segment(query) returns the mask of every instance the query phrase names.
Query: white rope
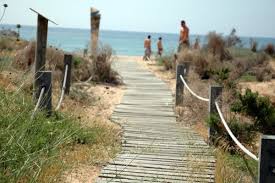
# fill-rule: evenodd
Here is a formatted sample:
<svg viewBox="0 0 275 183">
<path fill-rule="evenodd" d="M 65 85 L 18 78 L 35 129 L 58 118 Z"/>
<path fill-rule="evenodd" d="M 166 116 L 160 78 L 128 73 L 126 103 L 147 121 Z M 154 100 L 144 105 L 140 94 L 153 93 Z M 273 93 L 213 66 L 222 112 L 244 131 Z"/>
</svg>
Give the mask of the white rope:
<svg viewBox="0 0 275 183">
<path fill-rule="evenodd" d="M 38 109 L 42 100 L 43 94 L 44 96 L 45 88 L 46 87 L 43 87 L 40 92 L 40 94 L 36 105 L 31 117 L 31 120 L 33 120 L 36 112 L 37 112 Z"/>
<path fill-rule="evenodd" d="M 242 145 L 234 135 L 227 124 L 223 116 L 220 108 L 218 104 L 218 102 L 215 102 L 216 107 L 218 112 L 223 124 L 226 129 L 228 133 L 232 139 L 244 153 L 246 153 L 248 156 L 257 161 L 259 161 L 259 160 L 256 155 L 255 155 L 252 153 L 246 148 Z"/>
<path fill-rule="evenodd" d="M 68 65 L 66 65 L 65 68 L 65 70 L 63 82 L 61 94 L 58 104 L 55 110 L 58 111 L 60 109 L 62 102 L 63 101 L 65 92 L 67 79 L 68 71 Z"/>
<path fill-rule="evenodd" d="M 186 82 L 182 76 L 181 74 L 180 77 L 182 81 L 190 93 L 194 96 L 200 100 L 207 102 L 211 101 L 210 100 L 206 98 L 201 97 L 192 91 L 189 86 L 188 86 Z"/>
</svg>

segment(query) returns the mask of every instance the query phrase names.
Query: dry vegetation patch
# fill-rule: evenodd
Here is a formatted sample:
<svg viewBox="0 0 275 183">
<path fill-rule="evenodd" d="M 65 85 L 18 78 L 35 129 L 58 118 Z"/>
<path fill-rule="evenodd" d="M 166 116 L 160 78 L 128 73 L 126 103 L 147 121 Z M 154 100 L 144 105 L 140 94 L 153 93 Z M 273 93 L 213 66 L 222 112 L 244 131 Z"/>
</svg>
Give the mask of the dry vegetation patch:
<svg viewBox="0 0 275 183">
<path fill-rule="evenodd" d="M 28 170 L 23 167 L 19 170 L 13 169 L 21 174 L 14 174 L 9 168 L 9 164 L 6 171 L 0 173 L 1 180 L 17 180 L 20 182 L 28 182 L 32 180 L 40 182 L 93 182 L 102 166 L 108 162 L 120 149 L 120 127 L 110 121 L 110 117 L 116 104 L 118 104 L 123 94 L 123 90 L 120 77 L 112 68 L 112 52 L 111 48 L 101 49 L 98 56 L 95 60 L 77 55 L 73 55 L 73 61 L 72 86 L 70 95 L 66 97 L 62 104 L 61 111 L 54 113 L 53 117 L 49 119 L 44 117 L 43 113 L 38 115 L 41 123 L 40 128 L 46 133 L 41 133 L 39 137 L 44 140 L 51 136 L 46 127 L 48 123 L 64 124 L 55 129 L 55 133 L 64 132 L 64 138 L 60 138 L 55 144 L 59 144 L 58 148 L 52 149 L 50 148 L 42 153 L 32 157 L 32 161 L 28 162 L 28 166 L 33 167 Z M 0 55 L 1 68 L 0 81 L 1 94 L 5 95 L 11 92 L 16 93 L 12 96 L 18 97 L 20 93 L 20 100 L 11 99 L 10 105 L 15 105 L 13 102 L 17 101 L 16 105 L 23 105 L 24 107 L 16 107 L 21 110 L 27 107 L 30 113 L 34 107 L 31 101 L 33 81 L 33 66 L 35 54 L 35 42 L 16 41 L 7 37 L 3 42 L 1 37 L 0 44 L 0 49 L 2 49 Z M 47 48 L 46 64 L 46 68 L 53 71 L 53 107 L 55 107 L 60 94 L 60 83 L 63 77 L 62 73 L 64 69 L 63 61 L 65 53 L 61 50 L 51 47 Z M 24 115 L 24 120 L 17 119 L 22 126 L 18 125 L 18 128 L 24 131 L 27 123 L 29 114 L 25 110 L 17 115 Z M 29 147 L 39 142 L 39 138 L 34 135 Z M 0 147 L 6 144 L 2 140 Z M 0 141 L 4 137 L 1 132 Z M 2 88 L 5 88 L 5 92 L 2 92 Z M 0 163 L 1 172 L 3 167 Z M 48 141 L 53 142 L 54 138 Z M 5 120 L 7 124 L 10 121 Z M 39 164 L 31 164 L 35 162 Z M 97 67 L 94 67 L 94 62 Z"/>
</svg>

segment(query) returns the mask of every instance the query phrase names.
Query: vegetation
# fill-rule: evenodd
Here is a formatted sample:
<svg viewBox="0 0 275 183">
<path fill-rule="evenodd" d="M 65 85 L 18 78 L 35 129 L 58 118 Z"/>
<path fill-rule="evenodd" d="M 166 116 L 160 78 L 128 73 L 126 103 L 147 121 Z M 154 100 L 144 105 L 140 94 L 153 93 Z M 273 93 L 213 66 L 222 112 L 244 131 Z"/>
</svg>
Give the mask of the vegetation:
<svg viewBox="0 0 275 183">
<path fill-rule="evenodd" d="M 271 56 L 274 56 L 275 54 L 275 49 L 273 44 L 268 44 L 264 50 L 265 52 L 266 53 Z"/>
<path fill-rule="evenodd" d="M 86 123 L 79 114 L 75 114 L 70 109 L 70 113 L 54 113 L 53 117 L 47 118 L 43 111 L 39 111 L 34 119 L 31 121 L 31 115 L 34 108 L 31 97 L 33 79 L 31 70 L 35 59 L 35 42 L 28 42 L 23 40 L 17 41 L 15 36 L 6 36 L 1 33 L 0 43 L 0 104 L 0 182 L 58 182 L 66 175 L 66 171 L 71 169 L 80 164 L 87 164 L 97 166 L 101 166 L 114 156 L 119 149 L 119 130 L 105 124 L 99 119 L 92 119 L 92 124 L 84 125 Z M 53 71 L 54 79 L 53 84 L 59 83 L 62 77 L 64 52 L 51 46 L 47 50 L 46 61 L 48 69 Z M 72 75 L 74 81 L 85 81 L 95 74 L 90 59 L 74 55 L 74 67 Z M 90 101 L 91 96 L 86 93 L 81 93 L 72 90 L 71 98 L 69 99 L 82 105 L 86 102 Z M 110 80 L 106 79 L 97 82 L 110 82 L 115 83 L 114 80 Z M 108 72 L 112 72 L 111 64 L 109 65 Z M 103 50 L 101 55 L 108 52 Z M 105 62 L 104 58 L 101 61 Z"/>
<path fill-rule="evenodd" d="M 216 174 L 215 179 L 216 177 L 216 182 L 221 183 L 233 183 L 240 182 L 245 183 L 258 182 L 255 180 L 258 174 L 258 165 L 255 161 L 250 159 L 246 159 L 237 155 L 233 155 L 231 154 L 218 149 L 216 152 L 217 159 L 216 168 Z"/>
<path fill-rule="evenodd" d="M 240 91 L 240 82 L 257 82 L 269 81 L 274 78 L 274 71 L 270 64 L 270 56 L 274 56 L 274 47 L 270 44 L 263 50 L 258 50 L 257 46 L 257 42 L 251 39 L 251 49 L 243 48 L 240 38 L 236 34 L 236 30 L 233 30 L 227 37 L 211 31 L 208 35 L 208 42 L 205 47 L 199 49 L 187 49 L 177 54 L 176 61 L 172 54 L 158 59 L 159 64 L 164 66 L 165 70 L 172 70 L 175 72 L 176 65 L 187 61 L 191 63 L 188 79 L 190 86 L 201 96 L 207 96 L 207 93 L 200 89 L 210 85 L 217 84 L 223 86 L 222 106 L 223 112 L 229 127 L 240 142 L 251 151 L 257 154 L 258 150 L 258 143 L 260 134 L 274 134 L 275 130 L 275 107 L 268 97 L 264 97 L 248 89 L 244 91 Z M 226 131 L 223 126 L 218 115 L 213 114 L 207 118 L 206 122 L 210 126 L 215 129 L 215 144 L 218 149 L 217 178 L 217 182 L 245 182 L 250 183 L 256 179 L 257 171 L 257 163 L 253 160 L 247 159 L 243 152 L 238 148 Z M 206 105 L 201 104 L 195 99 L 186 96 L 184 107 L 183 106 L 185 117 L 189 118 L 191 116 L 197 119 L 193 122 L 195 127 L 201 129 L 201 125 L 196 124 L 206 116 L 205 110 L 207 110 Z M 204 129 L 200 133 L 205 134 Z"/>
<path fill-rule="evenodd" d="M 21 39 L 20 38 L 20 33 L 21 25 L 19 24 L 16 25 L 18 35 L 17 40 Z"/>
<path fill-rule="evenodd" d="M 254 123 L 252 125 L 254 130 L 257 130 L 265 134 L 275 135 L 275 108 L 272 104 L 269 98 L 260 96 L 257 92 L 253 92 L 249 89 L 247 89 L 244 95 L 240 94 L 238 94 L 238 99 L 233 104 L 231 108 L 232 111 L 235 112 L 241 113 L 249 116 L 253 119 Z"/>
<path fill-rule="evenodd" d="M 77 119 L 65 117 L 60 114 L 56 114 L 56 116 L 51 118 L 46 118 L 42 111 L 39 113 L 34 120 L 30 120 L 31 113 L 34 107 L 31 101 L 31 97 L 18 93 L 6 91 L 1 88 L 0 91 L 1 100 L 0 105 L 0 150 L 1 154 L 0 161 L 0 176 L 1 182 L 21 182 L 38 181 L 44 170 L 52 163 L 56 163 L 60 159 L 59 154 L 62 149 L 76 145 L 93 144 L 98 143 L 99 135 L 104 132 L 104 128 L 97 127 L 91 128 L 82 128 L 79 123 L 74 121 Z"/>
<path fill-rule="evenodd" d="M 112 63 L 113 59 L 112 57 L 113 51 L 111 48 L 111 47 L 104 45 L 106 46 L 101 46 L 98 50 L 98 52 L 96 58 L 93 59 L 93 81 L 110 83 L 114 84 L 118 84 L 122 83 L 122 81 L 117 72 L 112 69 Z"/>
</svg>

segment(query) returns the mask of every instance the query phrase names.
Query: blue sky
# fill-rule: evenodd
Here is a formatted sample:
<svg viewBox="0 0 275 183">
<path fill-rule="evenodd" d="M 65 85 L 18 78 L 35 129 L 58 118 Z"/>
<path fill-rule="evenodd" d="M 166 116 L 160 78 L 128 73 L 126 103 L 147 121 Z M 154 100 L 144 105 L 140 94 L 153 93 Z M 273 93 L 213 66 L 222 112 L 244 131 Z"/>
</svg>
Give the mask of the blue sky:
<svg viewBox="0 0 275 183">
<path fill-rule="evenodd" d="M 29 25 L 36 25 L 36 16 L 27 9 L 31 7 L 38 10 L 58 23 L 60 27 L 89 28 L 89 15 L 90 7 L 96 7 L 101 11 L 102 17 L 101 28 L 109 30 L 124 30 L 133 31 L 156 32 L 164 32 L 177 33 L 179 29 L 179 23 L 181 19 L 186 20 L 192 34 L 206 34 L 210 31 L 215 30 L 220 33 L 228 33 L 234 26 L 237 30 L 239 35 L 246 36 L 254 36 L 275 37 L 275 22 L 273 19 L 275 16 L 274 8 L 275 4 L 274 0 L 190 0 L 0 0 L 1 3 L 7 3 L 9 6 L 7 13 L 2 23 Z"/>
</svg>

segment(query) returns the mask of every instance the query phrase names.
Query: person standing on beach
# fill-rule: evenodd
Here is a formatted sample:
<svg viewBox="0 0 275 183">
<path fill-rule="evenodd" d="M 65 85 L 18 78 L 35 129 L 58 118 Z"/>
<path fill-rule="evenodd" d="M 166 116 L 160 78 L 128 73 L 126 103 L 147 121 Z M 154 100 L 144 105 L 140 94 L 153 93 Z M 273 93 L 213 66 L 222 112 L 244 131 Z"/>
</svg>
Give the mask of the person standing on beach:
<svg viewBox="0 0 275 183">
<path fill-rule="evenodd" d="M 189 48 L 190 45 L 189 40 L 189 29 L 186 25 L 186 23 L 183 19 L 181 22 L 180 36 L 179 41 L 178 53 L 179 52 L 183 49 L 188 48 Z"/>
<path fill-rule="evenodd" d="M 159 37 L 159 39 L 157 43 L 158 53 L 158 54 L 161 58 L 163 51 L 163 46 L 162 41 L 162 37 Z"/>
<path fill-rule="evenodd" d="M 143 60 L 147 61 L 150 60 L 151 52 L 151 35 L 148 35 L 148 36 L 144 41 L 145 54 Z"/>
</svg>

